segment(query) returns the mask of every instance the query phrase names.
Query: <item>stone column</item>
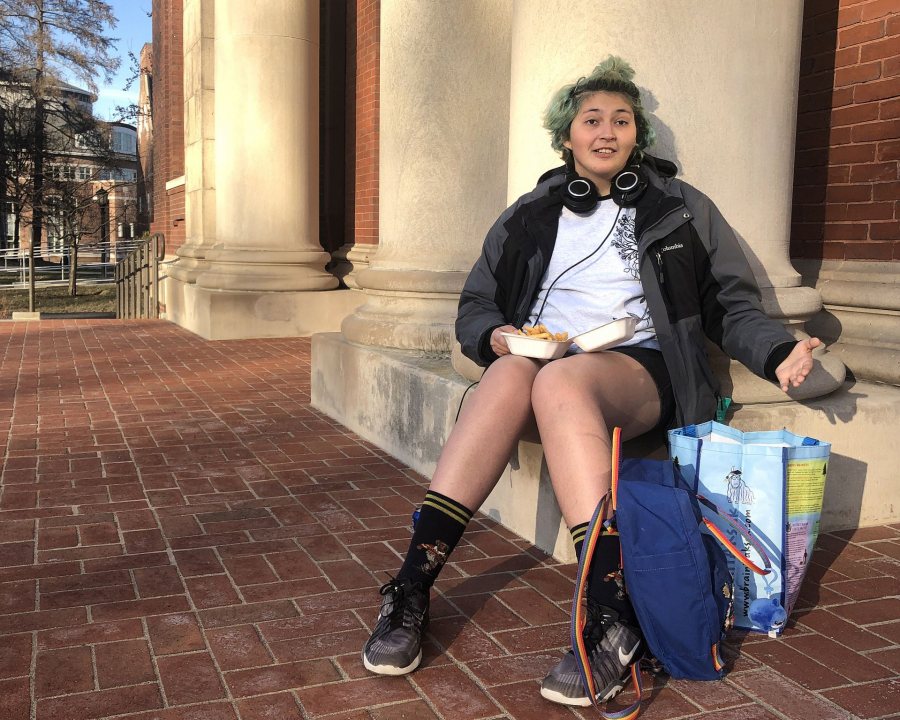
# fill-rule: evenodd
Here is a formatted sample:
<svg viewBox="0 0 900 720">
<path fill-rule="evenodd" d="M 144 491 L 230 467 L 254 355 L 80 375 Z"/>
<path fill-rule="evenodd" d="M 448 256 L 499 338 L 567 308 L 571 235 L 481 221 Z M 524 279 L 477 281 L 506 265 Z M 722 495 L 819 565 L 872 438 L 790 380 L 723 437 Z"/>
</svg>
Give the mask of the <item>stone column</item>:
<svg viewBox="0 0 900 720">
<path fill-rule="evenodd" d="M 343 321 L 342 332 L 348 340 L 360 344 L 429 352 L 449 352 L 453 342 L 453 324 L 462 283 L 479 251 L 485 234 L 505 205 L 509 82 L 510 1 L 459 0 L 449 3 L 414 0 L 384 0 L 381 7 L 379 246 L 369 267 L 359 272 L 355 279 L 367 302 Z"/>
<path fill-rule="evenodd" d="M 597 3 L 592 0 L 540 3 L 516 0 L 513 20 L 510 148 L 529 148 L 529 152 L 510 152 L 509 199 L 529 190 L 540 173 L 558 162 L 535 115 L 560 85 L 588 72 L 608 54 L 620 55 L 632 63 L 659 138 L 652 152 L 679 164 L 680 176 L 710 196 L 737 232 L 763 292 L 764 307 L 771 316 L 781 319 L 799 336 L 802 324 L 821 308 L 821 298 L 814 289 L 800 286 L 800 275 L 789 262 L 789 241 L 802 12 L 803 0 L 763 0 L 750 4 L 734 2 L 711 4 L 677 0 L 661 3 L 633 0 L 604 4 L 602 22 L 597 21 Z M 783 392 L 721 356 L 714 360 L 738 402 L 762 402 L 788 399 Z M 813 376 L 791 397 L 814 397 L 834 390 L 844 379 L 844 367 L 837 358 L 822 355 Z"/>
<path fill-rule="evenodd" d="M 206 267 L 204 260 L 209 249 L 215 243 L 215 69 L 214 56 L 215 34 L 214 18 L 215 0 L 185 0 L 183 11 L 184 78 L 185 116 L 185 203 L 186 241 L 176 252 L 179 261 L 171 265 L 168 271 L 169 276 L 185 283 L 194 283 L 199 273 Z"/>
<path fill-rule="evenodd" d="M 322 290 L 337 287 L 337 280 L 323 269 L 329 258 L 318 243 L 318 53 L 319 5 L 317 0 L 227 0 L 217 3 L 215 21 L 215 77 L 216 244 L 206 253 L 208 269 L 197 277 L 197 287 L 220 291 L 254 292 Z"/>
</svg>

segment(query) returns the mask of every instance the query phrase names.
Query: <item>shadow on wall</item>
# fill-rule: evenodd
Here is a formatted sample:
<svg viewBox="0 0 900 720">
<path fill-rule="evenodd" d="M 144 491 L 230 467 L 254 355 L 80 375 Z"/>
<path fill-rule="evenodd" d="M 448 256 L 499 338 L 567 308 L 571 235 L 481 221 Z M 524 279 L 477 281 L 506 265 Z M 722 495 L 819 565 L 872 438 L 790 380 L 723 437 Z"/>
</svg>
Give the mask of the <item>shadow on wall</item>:
<svg viewBox="0 0 900 720">
<path fill-rule="evenodd" d="M 649 154 L 673 162 L 677 168 L 677 178 L 683 174 L 683 168 L 677 156 L 675 138 L 674 134 L 670 127 L 665 123 L 661 119 L 655 112 L 659 104 L 652 92 L 644 87 L 639 87 L 644 107 L 648 115 L 652 126 L 656 132 L 656 141 L 648 150 Z"/>
<path fill-rule="evenodd" d="M 867 476 L 868 464 L 860 460 L 831 452 L 829 460 L 823 502 L 822 518 L 821 523 L 828 528 L 854 528 L 859 527 L 862 510 L 862 500 Z"/>
<path fill-rule="evenodd" d="M 550 479 L 550 475 L 545 456 L 541 459 L 541 478 L 538 488 L 538 497 L 535 512 L 535 544 L 542 548 L 551 548 L 555 545 L 558 533 L 561 515 Z M 553 513 L 545 511 L 550 507 L 555 508 Z"/>
</svg>

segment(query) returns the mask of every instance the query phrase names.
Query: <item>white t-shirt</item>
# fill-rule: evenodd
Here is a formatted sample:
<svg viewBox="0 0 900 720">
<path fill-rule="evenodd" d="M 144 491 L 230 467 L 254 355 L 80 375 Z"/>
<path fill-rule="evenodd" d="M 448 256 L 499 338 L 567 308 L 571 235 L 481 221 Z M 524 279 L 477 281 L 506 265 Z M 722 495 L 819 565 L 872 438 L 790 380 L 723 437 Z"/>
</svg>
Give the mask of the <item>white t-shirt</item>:
<svg viewBox="0 0 900 720">
<path fill-rule="evenodd" d="M 600 201 L 595 209 L 587 213 L 575 213 L 564 207 L 561 213 L 555 246 L 537 298 L 531 309 L 528 324 L 533 325 L 540 321 L 552 332 L 568 331 L 570 337 L 595 328 L 613 320 L 632 315 L 638 319 L 634 337 L 621 345 L 659 348 L 639 277 L 637 245 L 634 234 L 635 208 L 619 208 L 612 199 L 607 198 Z"/>
</svg>

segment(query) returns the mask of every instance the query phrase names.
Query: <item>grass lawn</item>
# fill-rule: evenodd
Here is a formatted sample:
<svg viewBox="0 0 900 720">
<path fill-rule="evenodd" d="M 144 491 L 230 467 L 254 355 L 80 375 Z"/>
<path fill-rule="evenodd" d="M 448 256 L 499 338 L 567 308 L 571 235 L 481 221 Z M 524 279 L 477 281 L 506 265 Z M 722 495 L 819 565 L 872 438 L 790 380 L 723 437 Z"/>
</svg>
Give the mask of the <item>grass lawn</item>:
<svg viewBox="0 0 900 720">
<path fill-rule="evenodd" d="M 35 290 L 35 310 L 44 313 L 89 312 L 116 312 L 116 291 L 114 285 L 103 286 L 87 285 L 79 287 L 77 296 L 73 298 L 69 295 L 67 287 L 40 287 Z M 0 289 L 0 319 L 10 319 L 13 312 L 28 311 L 28 289 Z"/>
</svg>

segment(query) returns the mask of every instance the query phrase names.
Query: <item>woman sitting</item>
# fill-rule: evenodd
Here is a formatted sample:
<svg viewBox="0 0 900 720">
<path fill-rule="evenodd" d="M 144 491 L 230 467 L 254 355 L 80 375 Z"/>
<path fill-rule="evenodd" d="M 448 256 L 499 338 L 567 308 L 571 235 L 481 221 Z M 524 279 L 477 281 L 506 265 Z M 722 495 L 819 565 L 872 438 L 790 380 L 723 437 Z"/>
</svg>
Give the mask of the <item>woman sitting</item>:
<svg viewBox="0 0 900 720">
<path fill-rule="evenodd" d="M 534 190 L 518 199 L 494 224 L 461 294 L 456 330 L 464 354 L 487 369 L 443 448 L 405 559 L 395 579 L 381 588 L 383 598 L 377 624 L 363 651 L 364 666 L 374 673 L 396 675 L 412 672 L 421 662 L 421 638 L 428 621 L 430 589 L 475 512 L 497 483 L 520 437 L 539 435 L 557 501 L 578 553 L 594 508 L 610 487 L 610 429 L 620 425 L 626 440 L 654 430 L 714 419 L 719 389 L 704 350 L 707 337 L 759 375 L 778 383 L 783 390 L 800 385 L 810 371 L 817 339 L 795 341 L 782 325 L 763 314 L 758 288 L 733 231 L 707 196 L 674 177 L 675 166 L 644 154 L 655 138 L 629 64 L 610 56 L 588 76 L 558 90 L 545 114 L 545 125 L 566 166 L 545 175 Z M 601 701 L 621 690 L 629 664 L 641 646 L 641 634 L 618 574 L 618 537 L 603 535 L 595 553 L 588 588 L 589 619 L 584 632 Z M 540 322 L 553 330 L 577 334 L 629 315 L 638 319 L 634 336 L 603 352 L 573 352 L 550 363 L 510 354 L 503 333 Z M 589 705 L 571 650 L 541 683 L 541 695 L 555 703 Z"/>
</svg>

